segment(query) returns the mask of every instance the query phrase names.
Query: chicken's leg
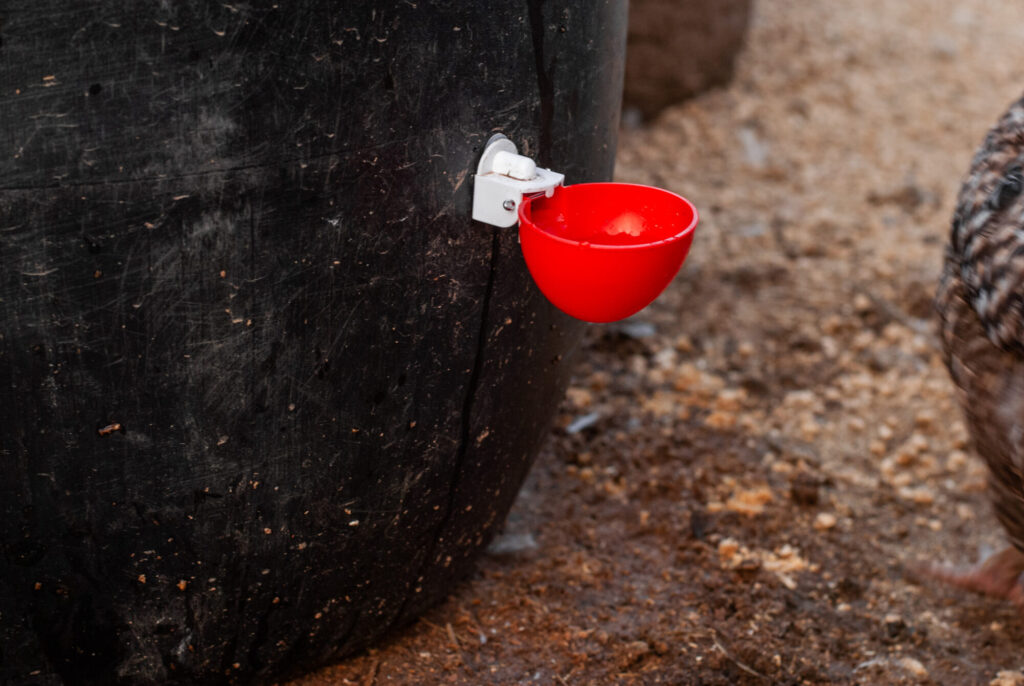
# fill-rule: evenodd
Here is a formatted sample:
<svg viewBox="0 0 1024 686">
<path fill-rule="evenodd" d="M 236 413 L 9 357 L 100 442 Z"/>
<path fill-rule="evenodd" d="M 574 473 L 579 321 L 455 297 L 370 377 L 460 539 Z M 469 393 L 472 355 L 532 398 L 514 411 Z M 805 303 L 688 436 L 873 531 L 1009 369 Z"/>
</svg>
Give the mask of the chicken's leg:
<svg viewBox="0 0 1024 686">
<path fill-rule="evenodd" d="M 1009 600 L 1024 612 L 1024 588 L 1020 577 L 1024 572 L 1024 553 L 1011 546 L 1000 552 L 989 556 L 975 565 L 965 568 L 943 565 L 928 564 L 914 566 L 911 571 L 919 576 L 941 582 L 959 588 Z"/>
</svg>

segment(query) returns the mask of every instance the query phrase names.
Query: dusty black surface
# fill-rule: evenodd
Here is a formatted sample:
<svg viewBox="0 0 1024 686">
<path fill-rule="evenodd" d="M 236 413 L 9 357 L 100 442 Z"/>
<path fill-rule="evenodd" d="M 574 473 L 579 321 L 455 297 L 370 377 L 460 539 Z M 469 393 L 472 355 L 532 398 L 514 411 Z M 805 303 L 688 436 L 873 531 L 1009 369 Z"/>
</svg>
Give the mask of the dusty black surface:
<svg viewBox="0 0 1024 686">
<path fill-rule="evenodd" d="M 470 223 L 471 175 L 481 145 L 496 129 L 574 182 L 607 179 L 612 171 L 622 74 L 626 3 L 542 2 L 486 8 L 458 2 L 241 4 L 188 2 L 154 6 L 98 0 L 86 3 L 10 2 L 0 5 L 0 415 L 3 478 L 0 493 L 0 681 L 19 685 L 253 681 L 305 670 L 368 643 L 445 595 L 507 511 L 562 394 L 580 327 L 547 305 L 528 280 L 513 232 L 498 232 Z"/>
</svg>

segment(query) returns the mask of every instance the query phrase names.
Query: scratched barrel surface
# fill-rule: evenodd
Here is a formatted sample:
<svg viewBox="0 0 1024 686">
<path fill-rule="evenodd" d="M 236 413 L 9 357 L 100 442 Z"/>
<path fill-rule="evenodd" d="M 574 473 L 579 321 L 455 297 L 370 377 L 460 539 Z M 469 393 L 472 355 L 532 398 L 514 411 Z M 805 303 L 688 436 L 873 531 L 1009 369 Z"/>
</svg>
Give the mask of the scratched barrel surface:
<svg viewBox="0 0 1024 686">
<path fill-rule="evenodd" d="M 128 684 L 265 682 L 301 673 L 370 644 L 445 596 L 502 521 L 550 423 L 565 385 L 581 326 L 552 309 L 530 282 L 513 232 L 470 222 L 472 173 L 483 144 L 496 129 L 573 183 L 608 179 L 612 170 L 622 79 L 626 3 L 577 0 L 517 3 L 318 1 L 239 3 L 10 0 L 0 5 L 0 682 L 11 684 Z"/>
</svg>

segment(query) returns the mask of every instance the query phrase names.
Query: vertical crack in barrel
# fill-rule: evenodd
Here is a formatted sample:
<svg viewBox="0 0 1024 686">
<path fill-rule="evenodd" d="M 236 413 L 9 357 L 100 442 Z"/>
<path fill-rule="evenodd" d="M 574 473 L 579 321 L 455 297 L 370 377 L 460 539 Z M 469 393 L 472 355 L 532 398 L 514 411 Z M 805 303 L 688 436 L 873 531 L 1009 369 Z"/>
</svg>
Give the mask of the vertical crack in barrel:
<svg viewBox="0 0 1024 686">
<path fill-rule="evenodd" d="M 500 252 L 500 231 L 493 230 L 488 280 L 485 289 L 478 333 L 475 358 L 464 398 L 460 421 L 460 439 L 452 471 L 452 477 L 446 509 L 431 537 L 428 550 L 413 579 L 413 583 L 422 576 L 434 557 L 442 534 L 449 524 L 456 509 L 456 503 L 467 452 L 471 441 L 472 415 L 473 405 L 478 393 L 483 364 L 485 357 L 492 294 L 496 278 L 498 260 Z M 406 610 L 414 594 L 411 587 L 403 602 L 383 633 L 388 633 L 403 619 Z"/>
<path fill-rule="evenodd" d="M 538 161 L 541 167 L 551 167 L 552 128 L 554 112 L 554 86 L 552 78 L 545 67 L 544 50 L 544 37 L 543 0 L 529 0 L 528 10 L 531 32 L 540 105 L 540 125 Z"/>
</svg>

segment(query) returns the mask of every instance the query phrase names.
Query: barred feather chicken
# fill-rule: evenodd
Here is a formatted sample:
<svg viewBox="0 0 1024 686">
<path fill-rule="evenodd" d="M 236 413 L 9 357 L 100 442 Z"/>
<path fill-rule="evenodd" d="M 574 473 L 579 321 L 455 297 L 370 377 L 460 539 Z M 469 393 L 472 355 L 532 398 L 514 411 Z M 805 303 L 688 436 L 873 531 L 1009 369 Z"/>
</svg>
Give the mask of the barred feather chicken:
<svg viewBox="0 0 1024 686">
<path fill-rule="evenodd" d="M 1010 546 L 970 569 L 930 568 L 926 574 L 962 588 L 1007 598 L 1024 610 L 1024 397 L 1024 192 L 1024 97 L 1012 105 L 988 135 L 974 157 L 969 174 L 960 191 L 936 302 L 941 324 L 940 334 L 946 361 L 976 449 L 989 468 L 990 494 L 996 515 L 1008 535 Z"/>
</svg>

